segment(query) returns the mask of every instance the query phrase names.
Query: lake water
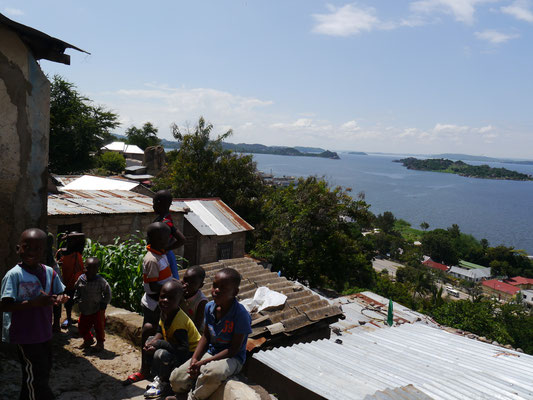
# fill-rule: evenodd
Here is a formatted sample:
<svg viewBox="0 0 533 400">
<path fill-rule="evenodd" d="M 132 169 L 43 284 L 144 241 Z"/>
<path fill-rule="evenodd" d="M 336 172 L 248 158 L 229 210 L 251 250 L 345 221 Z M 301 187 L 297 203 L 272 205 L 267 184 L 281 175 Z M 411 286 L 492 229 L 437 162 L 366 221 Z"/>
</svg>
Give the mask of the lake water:
<svg viewBox="0 0 533 400">
<path fill-rule="evenodd" d="M 431 229 L 448 227 L 455 223 L 459 225 L 462 232 L 471 234 L 478 239 L 486 238 L 492 247 L 501 244 L 525 250 L 533 255 L 533 181 L 510 181 L 467 178 L 452 174 L 409 170 L 400 163 L 391 162 L 403 156 L 377 155 L 353 155 L 339 153 L 341 160 L 333 160 L 310 157 L 295 157 L 257 154 L 253 155 L 259 170 L 272 173 L 276 176 L 322 176 L 333 185 L 338 185 L 351 188 L 354 196 L 363 191 L 375 215 L 389 210 L 397 217 L 409 222 L 417 229 L 422 221 L 429 223 Z M 533 175 L 533 166 L 501 163 L 485 163 L 495 167 L 502 167 Z M 467 162 L 479 165 L 484 163 Z"/>
</svg>

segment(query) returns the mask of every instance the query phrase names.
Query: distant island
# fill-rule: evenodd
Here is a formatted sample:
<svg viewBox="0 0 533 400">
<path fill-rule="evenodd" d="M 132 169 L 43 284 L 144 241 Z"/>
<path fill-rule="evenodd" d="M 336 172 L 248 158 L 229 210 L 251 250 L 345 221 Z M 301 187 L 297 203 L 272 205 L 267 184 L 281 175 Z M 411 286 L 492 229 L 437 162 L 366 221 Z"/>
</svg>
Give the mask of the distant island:
<svg viewBox="0 0 533 400">
<path fill-rule="evenodd" d="M 427 171 L 451 173 L 466 177 L 489 179 L 528 181 L 533 180 L 532 176 L 503 168 L 494 168 L 487 165 L 476 166 L 467 164 L 462 161 L 454 161 L 447 159 L 418 159 L 411 157 L 398 160 L 394 160 L 394 162 L 399 162 L 409 169 Z"/>
<path fill-rule="evenodd" d="M 293 156 L 316 157 L 332 159 L 341 159 L 336 152 L 320 149 L 318 150 L 323 150 L 319 153 L 311 152 L 303 152 L 293 147 L 275 146 L 268 146 L 260 144 L 247 144 L 243 143 L 235 144 L 223 142 L 222 144 L 223 148 L 238 152 L 246 153 L 269 154 L 289 156 Z"/>
<path fill-rule="evenodd" d="M 270 154 L 276 155 L 293 156 L 316 157 L 332 159 L 340 159 L 337 153 L 320 148 L 310 147 L 296 147 L 274 146 L 268 146 L 260 144 L 253 144 L 239 143 L 237 144 L 222 142 L 222 147 L 225 149 L 243 153 Z M 171 149 L 179 149 L 180 145 L 179 141 L 172 141 L 164 139 L 161 139 L 161 144 L 164 148 Z"/>
<path fill-rule="evenodd" d="M 348 154 L 357 155 L 368 155 L 367 153 L 358 151 L 349 151 Z"/>
</svg>

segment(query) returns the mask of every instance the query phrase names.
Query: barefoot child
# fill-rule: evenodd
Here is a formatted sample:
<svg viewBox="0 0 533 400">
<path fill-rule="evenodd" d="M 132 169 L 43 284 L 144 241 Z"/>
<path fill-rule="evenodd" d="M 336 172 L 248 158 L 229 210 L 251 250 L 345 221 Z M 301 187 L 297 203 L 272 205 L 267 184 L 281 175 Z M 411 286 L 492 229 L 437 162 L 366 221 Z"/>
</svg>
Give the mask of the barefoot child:
<svg viewBox="0 0 533 400">
<path fill-rule="evenodd" d="M 184 295 L 180 307 L 184 310 L 194 323 L 199 332 L 203 332 L 204 322 L 204 316 L 205 306 L 207 303 L 207 299 L 200 289 L 203 287 L 205 276 L 205 270 L 199 266 L 194 266 L 187 269 L 183 275 L 182 282 L 184 290 Z"/>
<path fill-rule="evenodd" d="M 49 385 L 49 379 L 52 362 L 51 340 L 52 336 L 52 306 L 68 301 L 68 296 L 62 295 L 65 288 L 55 271 L 51 268 L 40 263 L 44 257 L 47 239 L 46 235 L 41 229 L 33 228 L 24 231 L 20 238 L 17 250 L 22 262 L 8 271 L 2 281 L 0 310 L 4 312 L 3 320 L 4 324 L 3 341 L 8 341 L 17 345 L 22 369 L 22 381 L 20 399 L 37 398 L 41 400 L 55 399 Z"/>
<path fill-rule="evenodd" d="M 251 331 L 251 318 L 247 311 L 236 299 L 241 278 L 238 272 L 231 268 L 224 268 L 216 273 L 212 289 L 213 300 L 206 305 L 205 314 L 205 328 L 201 339 L 191 359 L 183 364 L 172 372 L 170 380 L 173 391 L 177 393 L 184 393 L 188 391 L 188 400 L 197 400 L 206 399 L 219 387 L 222 382 L 231 376 L 239 373 L 246 358 L 246 344 L 248 335 Z"/>
<path fill-rule="evenodd" d="M 173 250 L 178 248 L 184 244 L 186 240 L 182 233 L 175 227 L 169 210 L 172 203 L 172 195 L 170 191 L 166 190 L 159 190 L 156 194 L 153 200 L 153 209 L 158 215 L 153 222 L 164 222 L 170 229 L 170 233 L 168 241 L 165 246 L 166 254 L 174 279 L 179 279 L 177 262 Z"/>
<path fill-rule="evenodd" d="M 180 309 L 179 305 L 184 293 L 183 287 L 179 281 L 173 279 L 162 286 L 159 298 L 159 306 L 161 313 L 161 317 L 156 335 L 148 339 L 144 348 L 147 353 L 153 354 L 152 369 L 152 375 L 156 378 L 145 393 L 145 398 L 155 398 L 172 393 L 170 389 L 169 378 L 173 369 L 191 358 L 201 337 L 193 323 L 184 311 Z"/>
<path fill-rule="evenodd" d="M 160 222 L 156 222 L 149 225 L 147 229 L 147 252 L 143 260 L 143 274 L 144 288 L 145 292 L 141 300 L 143 315 L 143 324 L 141 336 L 141 342 L 143 346 L 149 336 L 155 335 L 160 317 L 160 311 L 158 305 L 159 295 L 162 285 L 172 279 L 172 273 L 165 253 L 165 246 L 167 245 L 170 232 L 170 228 L 164 223 Z M 132 374 L 124 381 L 124 385 L 126 385 L 146 379 L 150 373 L 150 362 L 149 358 L 144 350 L 142 350 L 141 361 L 141 370 Z"/>
<path fill-rule="evenodd" d="M 91 257 L 86 260 L 85 267 L 85 273 L 80 276 L 75 285 L 74 302 L 79 302 L 79 309 L 80 313 L 78 325 L 79 333 L 83 338 L 84 341 L 82 345 L 83 348 L 88 348 L 95 342 L 90 328 L 94 327 L 97 342 L 96 349 L 101 351 L 104 347 L 105 333 L 105 310 L 111 299 L 111 290 L 109 285 L 103 277 L 97 274 L 100 264 L 100 260 L 95 257 Z"/>
</svg>

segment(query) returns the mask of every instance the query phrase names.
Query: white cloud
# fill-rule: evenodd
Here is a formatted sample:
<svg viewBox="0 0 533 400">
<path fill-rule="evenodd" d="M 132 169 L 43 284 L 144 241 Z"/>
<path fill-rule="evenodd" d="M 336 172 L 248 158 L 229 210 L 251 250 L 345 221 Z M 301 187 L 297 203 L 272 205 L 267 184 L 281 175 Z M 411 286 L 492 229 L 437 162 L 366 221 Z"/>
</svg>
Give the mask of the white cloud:
<svg viewBox="0 0 533 400">
<path fill-rule="evenodd" d="M 533 24 L 533 13 L 531 10 L 531 2 L 528 0 L 515 0 L 511 5 L 507 6 L 501 7 L 501 11 L 506 14 L 513 16 L 517 19 L 525 21 Z"/>
<path fill-rule="evenodd" d="M 478 132 L 482 134 L 485 134 L 495 129 L 492 125 L 489 125 L 484 127 L 478 128 Z"/>
<path fill-rule="evenodd" d="M 341 125 L 341 129 L 352 132 L 356 132 L 361 130 L 361 129 L 358 124 L 355 120 L 351 120 Z"/>
<path fill-rule="evenodd" d="M 375 9 L 369 7 L 363 8 L 350 4 L 340 7 L 336 7 L 332 5 L 327 6 L 330 12 L 326 14 L 314 14 L 313 17 L 317 24 L 313 27 L 313 32 L 323 34 L 334 36 L 347 36 L 359 34 L 363 31 L 370 31 L 378 27 L 380 23 L 379 19 L 375 15 Z"/>
<path fill-rule="evenodd" d="M 468 131 L 470 128 L 467 126 L 460 126 L 452 124 L 445 124 L 437 123 L 433 129 L 433 131 L 437 132 L 437 133 L 441 132 L 448 133 L 458 133 Z"/>
<path fill-rule="evenodd" d="M 485 3 L 492 2 L 495 0 L 419 0 L 411 3 L 410 7 L 413 12 L 426 14 L 439 13 L 452 14 L 456 20 L 468 24 L 472 24 L 474 20 L 474 16 L 477 5 Z"/>
<path fill-rule="evenodd" d="M 4 9 L 4 13 L 11 16 L 20 16 L 24 15 L 24 11 L 20 9 L 16 8 L 9 7 L 5 7 Z"/>
<path fill-rule="evenodd" d="M 499 44 L 504 43 L 512 39 L 518 38 L 520 36 L 517 34 L 507 34 L 503 33 L 493 30 L 486 30 L 481 32 L 475 32 L 475 35 L 478 39 L 487 41 L 492 44 Z"/>
</svg>

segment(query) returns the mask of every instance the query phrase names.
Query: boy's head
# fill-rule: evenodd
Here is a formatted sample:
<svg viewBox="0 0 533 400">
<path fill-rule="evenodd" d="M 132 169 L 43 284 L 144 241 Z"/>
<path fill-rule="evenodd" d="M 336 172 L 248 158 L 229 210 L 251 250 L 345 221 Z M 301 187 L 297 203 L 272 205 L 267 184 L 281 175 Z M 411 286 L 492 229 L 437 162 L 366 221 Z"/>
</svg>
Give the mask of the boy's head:
<svg viewBox="0 0 533 400">
<path fill-rule="evenodd" d="M 205 271 L 202 267 L 198 266 L 194 266 L 187 269 L 182 278 L 182 282 L 184 289 L 184 297 L 189 298 L 195 295 L 201 287 L 203 287 L 205 276 Z"/>
<path fill-rule="evenodd" d="M 66 243 L 67 251 L 70 253 L 77 252 L 82 253 L 85 245 L 85 235 L 84 233 L 76 232 L 71 232 L 66 235 Z"/>
<path fill-rule="evenodd" d="M 164 223 L 160 222 L 156 222 L 149 225 L 147 229 L 147 241 L 150 246 L 155 249 L 163 251 L 168 243 L 170 234 L 170 228 Z"/>
<path fill-rule="evenodd" d="M 26 230 L 21 234 L 17 248 L 17 252 L 25 266 L 33 267 L 43 262 L 47 241 L 47 235 L 41 230 L 37 228 L 31 228 Z"/>
<path fill-rule="evenodd" d="M 85 262 L 85 274 L 87 278 L 87 280 L 93 280 L 96 276 L 98 272 L 100 265 L 100 260 L 96 257 L 89 257 Z"/>
<path fill-rule="evenodd" d="M 159 190 L 153 199 L 153 208 L 156 213 L 160 215 L 167 214 L 172 203 L 172 193 L 168 190 Z"/>
<path fill-rule="evenodd" d="M 184 291 L 183 287 L 180 281 L 175 279 L 172 279 L 163 285 L 160 291 L 158 304 L 162 314 L 167 315 L 179 309 L 179 305 L 183 297 Z"/>
<path fill-rule="evenodd" d="M 234 268 L 224 268 L 217 272 L 214 279 L 211 293 L 214 301 L 219 306 L 229 306 L 239 291 L 239 287 L 241 279 L 240 275 Z"/>
</svg>

